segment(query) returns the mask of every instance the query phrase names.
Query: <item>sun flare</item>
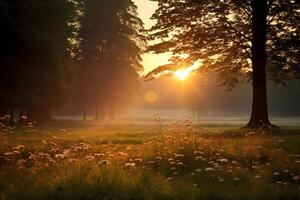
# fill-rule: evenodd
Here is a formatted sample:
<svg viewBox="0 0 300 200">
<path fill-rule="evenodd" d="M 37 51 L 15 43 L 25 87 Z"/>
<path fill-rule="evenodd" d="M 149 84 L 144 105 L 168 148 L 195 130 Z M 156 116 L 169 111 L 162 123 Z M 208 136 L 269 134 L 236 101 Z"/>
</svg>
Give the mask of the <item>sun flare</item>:
<svg viewBox="0 0 300 200">
<path fill-rule="evenodd" d="M 187 69 L 180 69 L 174 72 L 174 76 L 175 78 L 180 80 L 184 80 L 190 75 L 190 71 Z"/>
</svg>

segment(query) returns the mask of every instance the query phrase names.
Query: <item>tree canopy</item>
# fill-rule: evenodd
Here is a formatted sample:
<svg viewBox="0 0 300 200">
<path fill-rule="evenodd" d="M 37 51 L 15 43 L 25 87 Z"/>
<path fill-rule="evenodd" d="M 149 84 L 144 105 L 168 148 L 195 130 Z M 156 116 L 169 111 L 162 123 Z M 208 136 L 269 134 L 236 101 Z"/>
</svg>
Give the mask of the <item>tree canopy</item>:
<svg viewBox="0 0 300 200">
<path fill-rule="evenodd" d="M 157 20 L 157 24 L 150 29 L 150 38 L 159 42 L 149 48 L 149 51 L 157 53 L 172 52 L 173 56 L 170 65 L 160 67 L 149 73 L 147 78 L 151 78 L 156 75 L 165 70 L 173 70 L 183 67 L 187 67 L 193 63 L 200 60 L 204 63 L 199 70 L 206 70 L 216 72 L 222 80 L 222 84 L 233 88 L 238 82 L 245 79 L 250 80 L 252 72 L 252 64 L 251 46 L 252 32 L 251 28 L 252 20 L 252 14 L 251 1 L 247 0 L 215 0 L 211 1 L 189 0 L 152 0 L 158 2 L 158 8 L 152 18 Z M 268 78 L 278 83 L 286 79 L 299 78 L 300 73 L 299 66 L 299 34 L 300 6 L 299 2 L 291 0 L 270 0 L 268 3 L 267 32 Z"/>
<path fill-rule="evenodd" d="M 299 2 L 292 0 L 214 0 L 210 1 L 204 0 L 152 0 L 158 2 L 158 8 L 155 12 L 152 18 L 157 20 L 157 24 L 150 29 L 150 39 L 159 41 L 148 50 L 156 53 L 171 52 L 173 56 L 170 60 L 170 64 L 158 67 L 147 75 L 145 79 L 150 79 L 163 72 L 169 73 L 180 68 L 185 68 L 190 66 L 196 62 L 202 62 L 199 71 L 211 71 L 218 74 L 221 81 L 221 85 L 225 85 L 230 89 L 234 87 L 242 80 L 251 80 L 253 85 L 253 98 L 251 119 L 247 125 L 251 127 L 267 127 L 271 125 L 268 118 L 267 99 L 267 78 L 277 83 L 282 83 L 286 79 L 293 79 L 300 78 L 300 70 L 299 63 L 300 57 L 299 46 L 299 36 L 300 6 Z"/>
<path fill-rule="evenodd" d="M 101 1 L 89 0 L 81 1 L 81 14 L 78 18 L 80 26 L 77 37 L 78 45 L 75 51 L 76 62 L 79 67 L 79 71 L 81 78 L 79 78 L 79 94 L 84 94 L 84 99 L 81 100 L 85 110 L 88 103 L 96 106 L 96 118 L 98 118 L 98 108 L 102 110 L 100 114 L 103 118 L 103 109 L 107 110 L 112 119 L 115 107 L 126 104 L 133 100 L 137 93 L 139 84 L 138 79 L 138 73 L 143 69 L 140 63 L 141 59 L 142 48 L 145 42 L 145 38 L 142 34 L 143 28 L 143 22 L 138 18 L 135 4 L 130 0 Z"/>
<path fill-rule="evenodd" d="M 1 46 L 1 58 L 0 62 L 1 70 L 1 87 L 2 105 L 19 108 L 36 119 L 48 118 L 50 114 L 49 108 L 54 105 L 58 105 L 62 101 L 65 88 L 65 77 L 70 59 L 69 54 L 67 50 L 69 45 L 67 38 L 71 33 L 72 29 L 67 23 L 72 20 L 73 12 L 71 4 L 66 0 L 45 0 L 41 1 L 37 0 L 4 0 L 0 2 L 1 12 Z"/>
</svg>

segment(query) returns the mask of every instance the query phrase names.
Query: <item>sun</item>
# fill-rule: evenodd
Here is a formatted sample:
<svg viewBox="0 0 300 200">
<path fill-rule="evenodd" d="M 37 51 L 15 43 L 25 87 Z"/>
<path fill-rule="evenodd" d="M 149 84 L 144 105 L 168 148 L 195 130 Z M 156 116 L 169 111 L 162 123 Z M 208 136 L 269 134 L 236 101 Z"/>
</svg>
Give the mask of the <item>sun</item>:
<svg viewBox="0 0 300 200">
<path fill-rule="evenodd" d="M 190 70 L 188 69 L 178 69 L 180 70 L 176 70 L 174 73 L 174 78 L 181 80 L 185 80 L 190 74 Z"/>
</svg>

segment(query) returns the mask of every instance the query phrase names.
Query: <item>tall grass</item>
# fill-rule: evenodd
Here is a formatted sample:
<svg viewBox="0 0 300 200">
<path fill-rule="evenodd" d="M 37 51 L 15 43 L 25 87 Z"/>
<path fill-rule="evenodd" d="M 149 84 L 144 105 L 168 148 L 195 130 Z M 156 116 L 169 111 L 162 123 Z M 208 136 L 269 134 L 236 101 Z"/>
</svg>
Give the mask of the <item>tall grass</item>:
<svg viewBox="0 0 300 200">
<path fill-rule="evenodd" d="M 7 200 L 77 200 L 114 199 L 118 200 L 137 199 L 212 200 L 243 199 L 280 200 L 284 199 L 295 200 L 300 199 L 300 157 L 297 145 L 300 138 L 297 134 L 269 135 L 262 132 L 246 132 L 240 131 L 234 134 L 226 134 L 219 130 L 208 130 L 186 121 L 182 123 L 164 126 L 160 123 L 148 132 L 133 131 L 113 133 L 110 139 L 107 133 L 104 138 L 95 132 L 88 131 L 62 132 L 57 134 L 38 132 L 4 136 L 0 136 L 2 142 L 0 148 L 0 200 Z M 86 132 L 84 138 L 82 132 Z"/>
</svg>

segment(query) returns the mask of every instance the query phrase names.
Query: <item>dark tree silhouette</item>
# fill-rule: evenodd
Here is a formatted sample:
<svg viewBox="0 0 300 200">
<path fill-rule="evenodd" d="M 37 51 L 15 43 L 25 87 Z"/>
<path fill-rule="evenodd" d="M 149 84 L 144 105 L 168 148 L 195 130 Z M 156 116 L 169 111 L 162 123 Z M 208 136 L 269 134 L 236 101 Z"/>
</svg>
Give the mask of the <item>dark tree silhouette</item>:
<svg viewBox="0 0 300 200">
<path fill-rule="evenodd" d="M 109 1 L 83 0 L 79 8 L 81 15 L 77 18 L 80 25 L 77 39 L 79 48 L 75 48 L 76 56 L 76 62 L 80 72 L 79 79 L 79 90 L 78 94 L 82 95 L 82 101 L 84 113 L 83 118 L 86 119 L 86 109 L 89 105 L 94 104 L 96 109 L 96 119 L 104 118 L 104 109 L 107 110 L 110 118 L 114 118 L 115 106 L 124 104 L 128 99 L 132 100 L 133 96 L 137 94 L 139 82 L 138 81 L 138 72 L 143 69 L 140 63 L 141 59 L 142 47 L 145 39 L 141 33 L 143 29 L 143 23 L 137 16 L 136 7 L 132 0 L 113 0 Z"/>
<path fill-rule="evenodd" d="M 252 80 L 253 90 L 253 100 L 251 117 L 247 127 L 267 127 L 272 126 L 268 117 L 267 94 L 266 84 L 268 79 L 277 83 L 282 83 L 287 79 L 298 79 L 300 74 L 299 59 L 300 5 L 299 1 L 287 0 L 181 0 L 152 0 L 158 2 L 158 8 L 153 16 L 157 21 L 156 25 L 150 30 L 150 39 L 154 39 L 160 41 L 148 49 L 154 53 L 170 52 L 174 53 L 170 64 L 159 67 L 148 74 L 146 78 L 150 79 L 164 71 L 173 71 L 179 68 L 186 67 L 197 61 L 201 61 L 203 64 L 199 71 L 212 71 L 217 73 L 222 81 L 220 85 L 225 85 L 229 88 L 235 87 L 240 81 L 247 80 Z"/>
<path fill-rule="evenodd" d="M 41 121 L 50 119 L 50 109 L 62 102 L 66 88 L 65 86 L 66 74 L 70 59 L 68 50 L 69 44 L 67 39 L 73 30 L 67 23 L 72 20 L 73 14 L 72 6 L 68 0 L 1 0 L 0 5 L 1 42 L 0 77 L 1 89 L 0 89 L 2 101 L 4 101 L 3 106 L 10 109 L 11 111 L 15 108 L 19 109 L 21 115 L 27 113 L 32 119 Z M 3 30 L 2 25 L 5 27 Z"/>
</svg>

